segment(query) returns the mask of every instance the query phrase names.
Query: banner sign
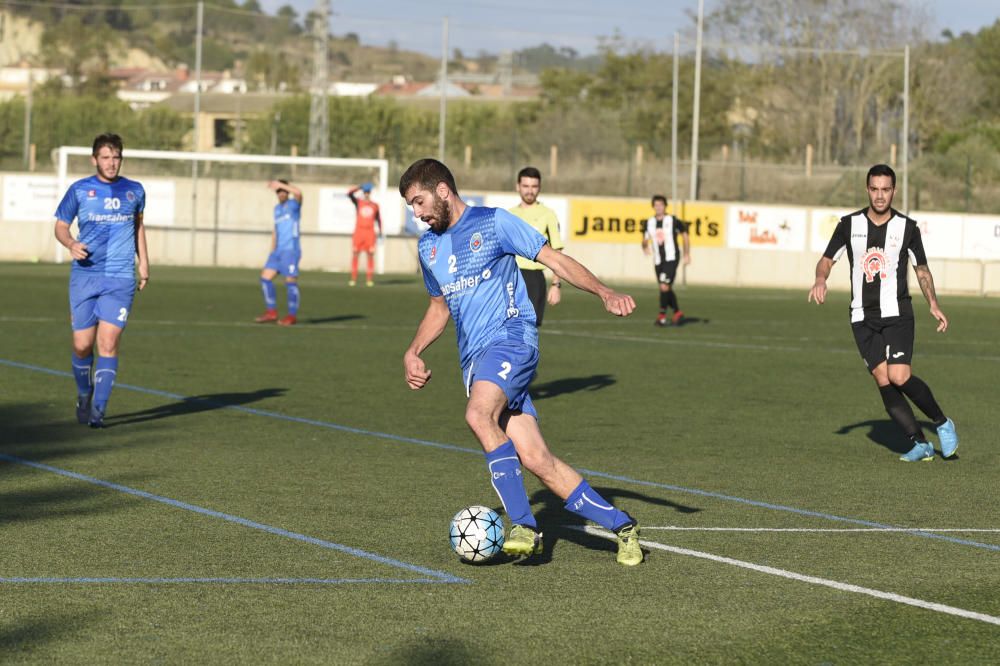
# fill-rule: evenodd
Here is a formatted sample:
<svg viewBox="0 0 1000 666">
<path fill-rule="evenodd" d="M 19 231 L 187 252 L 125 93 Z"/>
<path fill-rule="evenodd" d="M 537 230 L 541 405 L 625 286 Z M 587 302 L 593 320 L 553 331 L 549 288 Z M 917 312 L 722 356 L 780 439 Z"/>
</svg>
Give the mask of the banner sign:
<svg viewBox="0 0 1000 666">
<path fill-rule="evenodd" d="M 963 248 L 963 257 L 968 259 L 991 260 L 1000 260 L 1000 218 L 992 217 L 967 216 L 964 221 Z"/>
<path fill-rule="evenodd" d="M 570 216 L 569 240 L 576 241 L 641 244 L 646 222 L 654 213 L 648 200 L 598 199 L 573 199 L 570 203 Z M 722 246 L 724 242 L 724 232 L 725 206 L 710 204 L 685 204 L 677 216 L 690 224 L 688 230 L 692 246 Z M 668 206 L 668 214 L 673 212 Z"/>
<path fill-rule="evenodd" d="M 54 223 L 56 209 L 63 193 L 57 192 L 59 178 L 52 176 L 18 175 L 4 175 L 3 180 L 3 202 L 2 213 L 4 221 L 33 222 L 43 222 Z"/>
<path fill-rule="evenodd" d="M 743 249 L 802 251 L 806 249 L 807 216 L 806 209 L 735 204 L 730 206 L 728 211 L 729 247 Z"/>
<path fill-rule="evenodd" d="M 965 217 L 958 214 L 916 213 L 914 215 L 920 229 L 922 242 L 928 258 L 957 259 L 963 257 L 963 229 L 965 225 Z"/>
</svg>

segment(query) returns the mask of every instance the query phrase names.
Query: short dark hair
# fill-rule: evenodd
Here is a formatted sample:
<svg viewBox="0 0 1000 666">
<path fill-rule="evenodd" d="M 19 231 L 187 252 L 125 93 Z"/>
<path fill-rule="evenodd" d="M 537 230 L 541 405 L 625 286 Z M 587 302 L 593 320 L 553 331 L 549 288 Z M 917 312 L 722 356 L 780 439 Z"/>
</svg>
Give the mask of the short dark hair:
<svg viewBox="0 0 1000 666">
<path fill-rule="evenodd" d="M 883 164 L 876 164 L 869 169 L 866 178 L 866 188 L 870 183 L 872 176 L 887 176 L 891 178 L 893 189 L 896 185 L 896 175 L 894 170 L 889 165 Z"/>
<path fill-rule="evenodd" d="M 654 194 L 651 199 L 651 205 L 655 205 L 656 201 L 662 201 L 666 208 L 668 201 L 664 195 L 660 194 Z"/>
<path fill-rule="evenodd" d="M 286 179 L 281 178 L 283 179 L 277 179 L 277 183 L 278 182 L 284 185 L 289 185 L 289 181 Z M 287 193 L 290 193 L 288 189 L 286 188 L 276 188 L 275 192 L 279 192 L 283 191 Z"/>
<path fill-rule="evenodd" d="M 521 179 L 526 177 L 538 179 L 540 185 L 541 181 L 541 175 L 540 171 L 536 167 L 528 166 L 523 168 L 518 172 L 517 177 L 517 183 L 520 183 Z"/>
<path fill-rule="evenodd" d="M 431 158 L 423 158 L 410 165 L 400 178 L 399 185 L 400 195 L 405 198 L 405 194 L 414 184 L 433 192 L 439 183 L 444 182 L 454 194 L 458 192 L 454 177 L 448 167 L 441 162 Z"/>
<path fill-rule="evenodd" d="M 111 148 L 121 154 L 123 151 L 123 141 L 119 135 L 112 133 L 105 133 L 97 136 L 94 140 L 92 148 L 92 156 L 96 157 L 100 149 L 106 146 Z"/>
</svg>

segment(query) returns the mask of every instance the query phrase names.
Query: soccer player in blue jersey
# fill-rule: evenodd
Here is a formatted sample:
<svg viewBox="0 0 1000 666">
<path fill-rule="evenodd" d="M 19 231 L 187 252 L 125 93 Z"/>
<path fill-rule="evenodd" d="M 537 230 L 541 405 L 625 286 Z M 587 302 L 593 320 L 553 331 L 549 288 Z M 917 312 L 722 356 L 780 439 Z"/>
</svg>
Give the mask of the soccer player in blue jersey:
<svg viewBox="0 0 1000 666">
<path fill-rule="evenodd" d="M 267 323 L 276 322 L 280 325 L 287 326 L 296 324 L 300 298 L 298 279 L 301 251 L 299 233 L 301 212 L 302 194 L 301 190 L 285 180 L 271 180 L 267 186 L 275 191 L 278 201 L 274 209 L 274 227 L 272 233 L 271 251 L 260 276 L 266 311 L 254 320 L 259 323 Z M 279 320 L 276 305 L 276 292 L 273 280 L 279 273 L 284 274 L 287 298 L 288 314 Z"/>
<path fill-rule="evenodd" d="M 400 179 L 399 192 L 418 218 L 431 226 L 418 242 L 419 261 L 431 302 L 404 357 L 405 380 L 412 389 L 421 389 L 432 377 L 420 355 L 443 333 L 450 317 L 454 319 L 464 383 L 469 397 L 464 417 L 484 450 L 492 482 L 513 525 L 502 549 L 513 556 L 531 556 L 542 552 L 542 539 L 523 484 L 522 464 L 565 502 L 568 510 L 616 532 L 618 539 L 617 562 L 631 567 L 643 561 L 637 521 L 602 498 L 579 473 L 550 452 L 537 424 L 537 414 L 527 390 L 539 359 L 535 314 L 514 257 L 523 256 L 542 263 L 561 279 L 600 297 L 608 313 L 627 317 L 636 308 L 633 298 L 606 287 L 585 267 L 567 255 L 552 249 L 544 236 L 522 220 L 503 209 L 467 206 L 459 197 L 453 176 L 445 165 L 434 159 L 421 159 L 410 166 Z"/>
<path fill-rule="evenodd" d="M 70 277 L 69 296 L 73 334 L 72 367 L 78 390 L 76 409 L 77 420 L 94 428 L 103 428 L 105 412 L 117 374 L 119 342 L 129 316 L 136 287 L 141 291 L 149 281 L 149 265 L 143 221 L 145 191 L 140 183 L 120 176 L 123 147 L 122 139 L 116 134 L 101 134 L 94 139 L 92 150 L 92 161 L 97 174 L 72 183 L 56 210 L 55 235 L 59 243 L 68 249 L 73 259 Z M 70 227 L 75 218 L 78 224 L 78 238 L 73 238 Z M 135 276 L 138 257 L 138 286 Z M 95 343 L 98 354 L 95 363 L 94 354 Z"/>
</svg>

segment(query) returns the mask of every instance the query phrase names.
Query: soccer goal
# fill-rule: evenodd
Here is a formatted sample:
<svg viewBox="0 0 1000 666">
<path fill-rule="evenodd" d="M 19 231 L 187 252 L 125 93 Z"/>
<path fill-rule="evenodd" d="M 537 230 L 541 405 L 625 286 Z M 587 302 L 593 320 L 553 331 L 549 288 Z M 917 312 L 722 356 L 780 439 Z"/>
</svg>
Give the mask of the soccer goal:
<svg viewBox="0 0 1000 666">
<path fill-rule="evenodd" d="M 383 235 L 401 234 L 403 223 L 400 201 L 387 187 L 388 163 L 385 159 L 328 158 L 267 155 L 204 153 L 131 149 L 126 147 L 121 175 L 142 182 L 147 194 L 145 221 L 151 258 L 159 263 L 187 265 L 255 266 L 264 260 L 260 250 L 263 239 L 269 239 L 273 224 L 274 193 L 265 185 L 270 179 L 287 179 L 303 191 L 301 229 L 304 267 L 327 270 L 342 266 L 345 242 L 354 231 L 355 209 L 346 191 L 364 182 L 373 182 L 372 199 L 380 205 Z M 94 174 L 90 147 L 64 146 L 57 149 L 57 189 L 59 198 L 73 181 Z M 65 261 L 67 255 L 62 245 L 56 244 L 56 263 Z M 377 272 L 384 273 L 384 252 L 376 252 Z"/>
</svg>

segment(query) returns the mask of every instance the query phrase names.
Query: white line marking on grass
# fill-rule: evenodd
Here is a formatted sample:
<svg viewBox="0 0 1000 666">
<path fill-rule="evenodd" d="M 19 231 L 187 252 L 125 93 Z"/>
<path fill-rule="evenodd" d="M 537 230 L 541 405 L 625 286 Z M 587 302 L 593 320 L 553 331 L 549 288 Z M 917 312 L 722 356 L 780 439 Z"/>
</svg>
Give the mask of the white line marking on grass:
<svg viewBox="0 0 1000 666">
<path fill-rule="evenodd" d="M 862 528 L 752 528 L 730 527 L 698 527 L 676 526 L 650 526 L 642 525 L 642 531 L 681 531 L 714 532 L 774 532 L 781 533 L 785 532 L 794 533 L 851 533 L 864 532 L 875 533 L 879 532 L 898 533 L 913 533 L 917 532 L 934 533 L 1000 533 L 1000 528 L 914 528 L 892 527 Z"/>
<path fill-rule="evenodd" d="M 671 552 L 677 554 L 695 557 L 801 582 L 828 587 L 836 590 L 865 595 L 888 601 L 1000 626 L 1000 617 L 990 615 L 946 605 L 832 580 L 812 576 L 699 551 L 667 545 L 646 540 L 640 540 L 641 544 L 649 548 Z M 575 529 L 610 540 L 615 540 L 616 536 L 608 531 L 590 526 L 572 526 Z"/>
<path fill-rule="evenodd" d="M 544 327 L 538 332 L 551 335 L 621 342 L 628 342 L 722 349 L 779 352 L 790 352 L 815 351 L 816 345 L 805 346 L 755 344 L 728 342 L 719 342 L 700 339 L 690 339 L 599 334 L 591 332 L 566 331 Z M 925 351 L 921 353 L 922 356 L 938 358 L 955 358 L 995 362 L 1000 362 L 1000 356 L 981 356 L 961 354 L 945 354 Z M 835 348 L 824 346 L 823 353 L 857 354 L 856 349 L 844 347 Z"/>
<path fill-rule="evenodd" d="M 732 502 L 750 506 L 839 522 L 879 528 L 896 526 L 860 519 L 734 496 L 723 493 L 640 479 L 581 467 L 577 470 L 587 476 L 611 480 L 629 484 Z M 202 401 L 223 408 L 269 418 L 313 426 L 386 440 L 482 456 L 482 449 L 466 447 L 351 427 L 329 422 L 292 416 L 211 400 Z M 946 535 L 912 531 L 913 536 L 940 540 L 992 551 L 1000 551 L 1000 545 L 983 543 Z M 191 398 L 159 390 L 119 383 L 116 388 L 169 398 L 173 400 L 199 402 L 198 398 Z M 0 364 L 54 376 L 72 378 L 72 373 L 21 363 L 0 358 Z"/>
</svg>

